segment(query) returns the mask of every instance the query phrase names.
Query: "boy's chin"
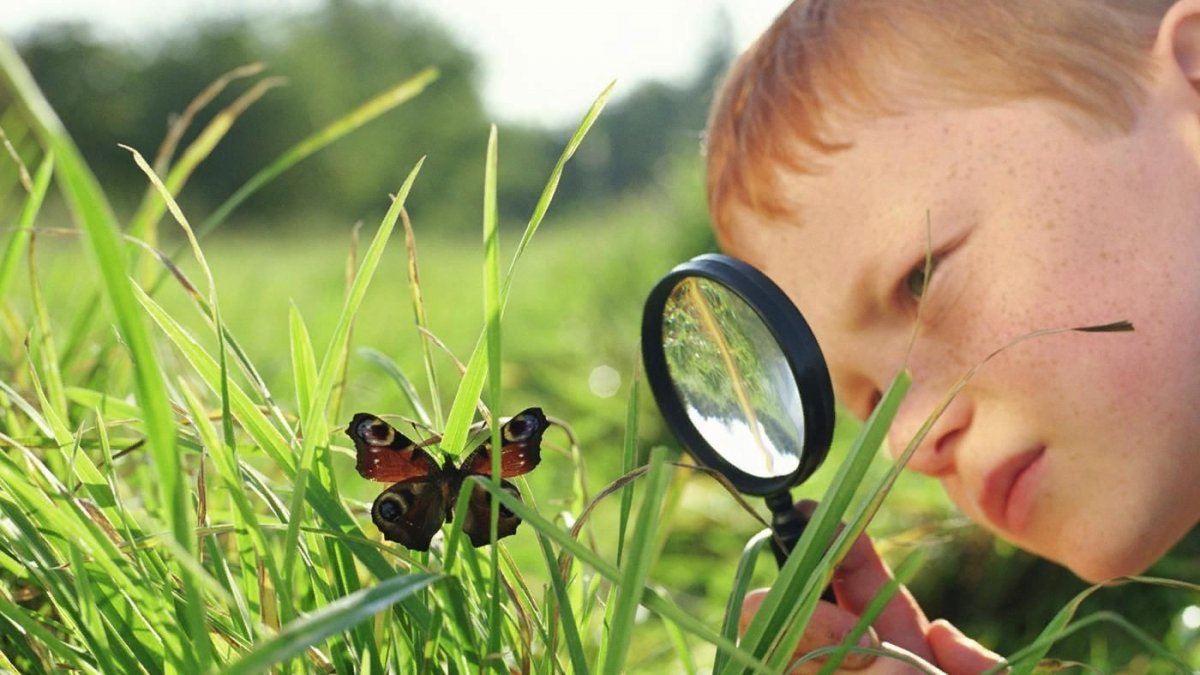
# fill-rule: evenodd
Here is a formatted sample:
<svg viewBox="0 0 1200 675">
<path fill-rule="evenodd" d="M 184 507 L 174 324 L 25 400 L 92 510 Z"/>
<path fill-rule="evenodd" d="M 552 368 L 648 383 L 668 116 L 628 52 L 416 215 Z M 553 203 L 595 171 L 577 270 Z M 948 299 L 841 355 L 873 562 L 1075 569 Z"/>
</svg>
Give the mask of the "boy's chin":
<svg viewBox="0 0 1200 675">
<path fill-rule="evenodd" d="M 1169 546 L 1150 546 L 1133 544 L 1118 548 L 1106 548 L 1102 546 L 1085 551 L 1074 551 L 1056 560 L 1086 582 L 1097 584 L 1117 578 L 1142 574 L 1164 554 Z"/>
<path fill-rule="evenodd" d="M 1063 563 L 1075 574 L 1084 581 L 1095 584 L 1106 582 L 1115 578 L 1138 575 L 1145 571 L 1154 561 L 1152 560 L 1138 562 L 1126 561 L 1089 560 L 1073 564 L 1070 560 Z"/>
</svg>

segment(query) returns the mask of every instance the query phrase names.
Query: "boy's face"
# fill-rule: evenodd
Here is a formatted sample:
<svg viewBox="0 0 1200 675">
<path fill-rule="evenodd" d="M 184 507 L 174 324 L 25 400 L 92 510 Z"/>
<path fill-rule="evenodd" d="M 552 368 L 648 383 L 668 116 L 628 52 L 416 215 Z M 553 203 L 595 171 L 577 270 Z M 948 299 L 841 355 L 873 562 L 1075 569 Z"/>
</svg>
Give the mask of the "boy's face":
<svg viewBox="0 0 1200 675">
<path fill-rule="evenodd" d="M 727 248 L 763 269 L 785 289 L 810 322 L 827 357 L 841 402 L 863 417 L 904 360 L 915 327 L 918 333 L 908 363 L 914 382 L 891 433 L 890 446 L 898 453 L 958 378 L 993 351 L 1028 331 L 1131 320 L 1133 333 L 1063 333 L 1020 342 L 986 364 L 953 401 L 911 460 L 910 467 L 939 479 L 964 512 L 1022 547 L 1061 562 L 1089 580 L 1140 572 L 1198 522 L 1200 512 L 1200 320 L 1200 130 L 1192 117 L 1150 100 L 1130 134 L 1104 138 L 1083 135 L 1043 102 L 977 109 L 927 110 L 845 126 L 851 149 L 829 156 L 818 175 L 784 175 L 781 189 L 793 207 L 791 221 L 770 220 L 745 210 L 734 217 Z M 935 263 L 927 288 L 921 289 L 928 230 Z M 916 294 L 925 294 L 918 319 Z"/>
</svg>

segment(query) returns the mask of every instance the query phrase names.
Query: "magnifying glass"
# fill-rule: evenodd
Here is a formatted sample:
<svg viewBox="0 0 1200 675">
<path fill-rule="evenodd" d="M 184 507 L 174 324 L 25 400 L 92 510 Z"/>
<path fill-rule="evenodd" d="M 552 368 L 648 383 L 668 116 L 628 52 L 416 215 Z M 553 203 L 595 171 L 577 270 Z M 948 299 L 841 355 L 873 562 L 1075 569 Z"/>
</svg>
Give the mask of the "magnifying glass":
<svg viewBox="0 0 1200 675">
<path fill-rule="evenodd" d="M 780 566 L 801 536 L 806 520 L 794 509 L 790 489 L 805 481 L 823 463 L 831 443 L 835 419 L 834 402 L 829 372 L 815 337 L 799 311 L 778 286 L 751 265 L 723 254 L 704 254 L 674 268 L 655 285 L 645 302 L 642 327 L 642 354 L 648 382 L 665 421 L 698 462 L 722 474 L 741 493 L 764 497 L 772 516 L 772 547 Z"/>
</svg>

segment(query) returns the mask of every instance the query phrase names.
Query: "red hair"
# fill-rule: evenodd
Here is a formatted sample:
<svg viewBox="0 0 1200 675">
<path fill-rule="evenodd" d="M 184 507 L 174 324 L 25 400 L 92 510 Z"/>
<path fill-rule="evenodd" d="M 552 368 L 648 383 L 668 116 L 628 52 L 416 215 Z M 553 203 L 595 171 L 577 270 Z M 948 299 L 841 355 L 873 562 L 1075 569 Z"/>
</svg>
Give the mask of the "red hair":
<svg viewBox="0 0 1200 675">
<path fill-rule="evenodd" d="M 819 170 L 821 159 L 848 145 L 834 134 L 837 121 L 899 113 L 905 100 L 957 106 L 987 106 L 1023 99 L 1042 99 L 1060 106 L 1072 120 L 1093 131 L 1116 132 L 1130 129 L 1150 68 L 1149 52 L 1160 20 L 1174 0 L 808 0 L 795 0 L 735 63 L 717 95 L 709 118 L 706 147 L 708 203 L 720 240 L 729 243 L 735 207 L 776 218 L 788 210 L 776 186 L 781 171 L 809 173 Z"/>
</svg>

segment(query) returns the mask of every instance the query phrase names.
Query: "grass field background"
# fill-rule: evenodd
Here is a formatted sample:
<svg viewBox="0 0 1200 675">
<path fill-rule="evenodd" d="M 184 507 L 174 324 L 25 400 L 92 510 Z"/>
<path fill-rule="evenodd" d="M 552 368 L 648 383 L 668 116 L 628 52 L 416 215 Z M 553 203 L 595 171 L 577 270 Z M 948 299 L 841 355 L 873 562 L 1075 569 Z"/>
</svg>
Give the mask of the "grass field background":
<svg viewBox="0 0 1200 675">
<path fill-rule="evenodd" d="M 663 183 L 596 208 L 548 214 L 517 267 L 503 324 L 485 333 L 485 304 L 496 299 L 495 258 L 506 266 L 525 223 L 489 221 L 488 184 L 461 199 L 478 203 L 483 230 L 500 232 L 498 251 L 477 237 L 411 213 L 427 328 L 450 350 L 426 357 L 414 314 L 406 248 L 400 226 L 379 252 L 378 267 L 347 333 L 348 269 L 361 269 L 390 201 L 380 194 L 378 213 L 347 214 L 344 221 L 271 223 L 252 232 L 223 228 L 201 242 L 207 266 L 185 252 L 180 268 L 202 296 L 212 275 L 225 343 L 172 276 L 152 296 L 208 352 L 236 343 L 263 379 L 272 400 L 222 416 L 233 400 L 184 359 L 180 338 L 166 339 L 146 301 L 132 306 L 104 287 L 123 275 L 149 289 L 161 266 L 152 260 L 111 274 L 118 262 L 97 255 L 95 221 L 86 237 L 56 198 L 38 216 L 32 238 L 17 246 L 13 282 L 3 297 L 4 423 L 13 453 L 0 468 L 0 505 L 7 518 L 0 541 L 5 607 L 14 610 L 0 635 L 7 664 L 48 671 L 61 662 L 86 671 L 143 660 L 149 672 L 185 667 L 247 673 L 274 666 L 286 671 L 354 668 L 444 670 L 503 669 L 689 672 L 710 669 L 731 592 L 738 584 L 767 585 L 778 573 L 767 560 L 748 570 L 741 550 L 761 526 L 714 480 L 664 461 L 686 461 L 658 419 L 639 376 L 638 331 L 642 299 L 655 280 L 677 262 L 713 248 L 704 215 L 698 159 L 680 159 Z M 498 341 L 502 329 L 503 356 L 483 390 L 489 402 L 502 392 L 501 416 L 535 404 L 569 428 L 548 432 L 544 463 L 522 483 L 533 521 L 496 548 L 441 557 L 414 555 L 381 541 L 368 516 L 369 503 L 384 486 L 358 478 L 342 427 L 354 412 L 413 415 L 395 379 L 360 350 L 375 350 L 414 383 L 425 406 L 449 413 L 460 383 L 455 358 L 465 363 L 481 334 Z M 1063 572 L 1001 546 L 953 513 L 933 481 L 905 476 L 870 527 L 891 562 L 925 561 L 911 583 L 932 615 L 945 616 L 1004 653 L 1048 648 L 1075 616 L 1069 601 L 1086 586 Z M 1180 622 L 1196 588 L 1127 587 L 1098 591 L 1079 616 L 1099 618 L 1058 652 L 1105 669 L 1134 660 L 1134 672 L 1170 672 L 1197 650 L 1196 630 Z M 142 446 L 148 402 L 130 396 L 150 359 L 169 391 L 158 400 L 178 424 L 178 475 L 163 475 L 162 447 Z M 796 494 L 813 498 L 832 488 L 835 471 L 865 456 L 869 484 L 890 470 L 888 459 L 850 448 L 859 426 L 841 426 L 827 467 Z M 575 549 L 560 538 L 594 499 L 630 469 L 646 465 L 644 476 L 595 504 Z M 346 371 L 319 392 L 316 363 L 335 339 L 348 344 Z M 200 522 L 171 522 L 157 492 L 167 479 L 182 486 L 181 514 L 201 512 Z M 293 437 L 282 459 L 245 432 L 262 420 Z M 1160 566 L 1165 577 L 1196 579 L 1197 557 L 1186 548 Z M 152 336 L 148 347 L 128 344 L 121 311 L 144 320 Z M 166 251 L 186 242 L 168 216 L 154 240 Z M 307 497 L 290 477 L 293 462 L 313 462 Z M 50 130 L 60 167 L 83 171 Z M 251 388 L 228 351 L 228 386 Z M 100 497 L 101 519 L 73 494 L 82 489 Z M 436 395 L 425 386 L 427 357 L 442 383 Z M 22 161 L 35 168 L 45 156 L 45 144 L 29 150 Z M 487 172 L 523 170 L 505 164 L 502 145 Z M 299 316 L 317 356 L 304 357 Z M 318 392 L 331 400 L 313 416 L 310 403 Z M 806 577 L 794 565 L 782 578 L 804 584 Z M 128 528 L 104 542 L 107 521 Z M 397 190 L 412 167 L 396 166 Z M 554 562 L 573 572 L 559 580 Z M 598 556 L 571 564 L 569 554 Z M 14 186 L 14 205 L 28 198 Z"/>
</svg>

